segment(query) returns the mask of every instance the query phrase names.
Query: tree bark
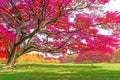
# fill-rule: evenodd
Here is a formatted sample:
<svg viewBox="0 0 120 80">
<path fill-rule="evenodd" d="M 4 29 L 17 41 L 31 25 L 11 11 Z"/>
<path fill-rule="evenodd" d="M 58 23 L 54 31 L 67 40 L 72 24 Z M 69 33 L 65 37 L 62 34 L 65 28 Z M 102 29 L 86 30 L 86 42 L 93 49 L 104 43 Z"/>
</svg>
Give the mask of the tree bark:
<svg viewBox="0 0 120 80">
<path fill-rule="evenodd" d="M 16 53 L 12 53 L 9 57 L 7 63 L 6 62 L 5 68 L 11 68 L 15 66 L 15 63 L 17 58 L 17 54 Z"/>
</svg>

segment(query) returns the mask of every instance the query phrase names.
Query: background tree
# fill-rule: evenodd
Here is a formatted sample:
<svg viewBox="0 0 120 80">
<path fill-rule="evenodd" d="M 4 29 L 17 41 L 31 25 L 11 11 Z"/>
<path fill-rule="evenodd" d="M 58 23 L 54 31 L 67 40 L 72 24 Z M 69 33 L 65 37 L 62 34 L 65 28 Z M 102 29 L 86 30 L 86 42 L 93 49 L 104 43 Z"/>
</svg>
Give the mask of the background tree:
<svg viewBox="0 0 120 80">
<path fill-rule="evenodd" d="M 120 49 L 116 49 L 118 50 L 115 50 L 115 52 L 111 60 L 111 62 L 115 63 L 119 63 L 120 61 Z"/>
<path fill-rule="evenodd" d="M 79 52 L 94 48 L 91 42 L 94 42 L 98 47 L 100 40 L 96 38 L 98 38 L 98 31 L 96 27 L 100 27 L 100 25 L 107 24 L 104 21 L 104 16 L 99 14 L 101 12 L 102 14 L 101 9 L 102 5 L 103 5 L 109 1 L 107 0 L 0 0 L 0 18 L 1 22 L 0 29 L 5 29 L 0 31 L 0 34 L 6 34 L 7 36 L 5 37 L 8 43 L 8 49 L 7 47 L 8 55 L 8 60 L 6 66 L 6 67 L 10 67 L 14 66 L 16 59 L 17 58 L 25 53 L 32 51 L 36 51 L 52 53 L 65 53 L 69 50 L 76 53 L 81 53 Z M 104 51 L 104 48 L 108 51 L 111 50 L 111 54 L 112 53 L 111 42 L 108 42 L 109 43 L 104 46 L 105 47 L 100 49 Z M 114 36 L 110 38 L 117 41 Z M 98 9 L 98 13 L 94 12 Z M 112 42 L 114 44 L 116 44 L 116 42 Z M 74 20 L 70 20 L 70 18 L 72 19 Z M 99 44 L 102 45 L 102 44 L 103 43 Z M 100 48 L 95 48 L 98 49 Z"/>
<path fill-rule="evenodd" d="M 8 58 L 7 49 L 7 40 L 4 39 L 4 36 L 6 35 L 1 35 L 0 38 L 0 63 L 6 63 L 6 62 Z"/>
<path fill-rule="evenodd" d="M 77 63 L 84 63 L 82 62 L 91 63 L 98 63 L 107 62 L 111 62 L 112 55 L 111 55 L 107 53 L 100 53 L 100 51 L 96 52 L 98 51 L 86 51 L 86 52 L 78 55 L 78 56 L 74 61 Z"/>
</svg>

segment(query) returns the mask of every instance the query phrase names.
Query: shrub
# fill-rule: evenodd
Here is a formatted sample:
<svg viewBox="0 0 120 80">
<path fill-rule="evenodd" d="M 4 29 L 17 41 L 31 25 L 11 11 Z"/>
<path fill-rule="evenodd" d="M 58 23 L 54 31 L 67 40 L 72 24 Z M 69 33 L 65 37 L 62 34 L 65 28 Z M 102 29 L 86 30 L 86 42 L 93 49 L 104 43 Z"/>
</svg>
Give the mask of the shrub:
<svg viewBox="0 0 120 80">
<path fill-rule="evenodd" d="M 75 60 L 78 55 L 79 54 L 67 54 L 69 55 L 65 56 L 63 63 L 74 63 Z"/>
<path fill-rule="evenodd" d="M 79 54 L 75 61 L 76 63 L 83 62 L 101 62 L 99 63 L 104 62 L 110 62 L 111 60 L 111 55 L 103 53 L 92 51 L 86 51 L 88 52 Z"/>
<path fill-rule="evenodd" d="M 17 62 L 33 62 L 46 63 L 60 63 L 60 61 L 54 58 L 45 58 L 41 55 L 37 54 L 25 54 L 21 56 L 17 59 Z"/>
<path fill-rule="evenodd" d="M 120 62 L 120 49 L 117 49 L 112 57 L 111 62 Z"/>
<path fill-rule="evenodd" d="M 74 63 L 74 61 L 78 55 L 79 54 L 67 54 L 69 55 L 60 56 L 58 59 L 60 62 L 61 63 Z"/>
</svg>

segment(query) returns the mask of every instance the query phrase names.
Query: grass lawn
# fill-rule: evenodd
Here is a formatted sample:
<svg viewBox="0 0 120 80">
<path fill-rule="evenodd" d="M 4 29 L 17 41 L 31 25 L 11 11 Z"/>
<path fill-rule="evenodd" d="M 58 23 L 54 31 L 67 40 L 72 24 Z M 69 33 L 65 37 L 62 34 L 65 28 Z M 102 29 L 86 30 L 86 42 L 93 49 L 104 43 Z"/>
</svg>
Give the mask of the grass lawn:
<svg viewBox="0 0 120 80">
<path fill-rule="evenodd" d="M 120 64 L 118 63 L 114 64 L 116 63 L 106 63 L 94 64 L 95 68 L 92 67 L 91 64 L 45 64 L 29 63 L 18 63 L 16 68 L 14 69 L 4 70 L 0 69 L 0 80 L 120 80 Z M 0 65 L 1 68 L 4 65 Z"/>
</svg>

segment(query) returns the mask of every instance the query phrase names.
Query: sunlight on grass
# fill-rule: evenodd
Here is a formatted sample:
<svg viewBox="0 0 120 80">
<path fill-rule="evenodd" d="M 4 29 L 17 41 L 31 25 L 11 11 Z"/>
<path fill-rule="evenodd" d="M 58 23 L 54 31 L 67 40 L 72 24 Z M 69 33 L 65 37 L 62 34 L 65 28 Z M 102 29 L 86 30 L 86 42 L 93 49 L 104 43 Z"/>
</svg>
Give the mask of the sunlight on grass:
<svg viewBox="0 0 120 80">
<path fill-rule="evenodd" d="M 101 69 L 110 70 L 115 71 L 120 70 L 120 64 L 118 63 L 108 63 L 110 64 L 105 63 L 101 63 L 99 64 L 94 64 L 97 66 L 101 66 Z"/>
</svg>

